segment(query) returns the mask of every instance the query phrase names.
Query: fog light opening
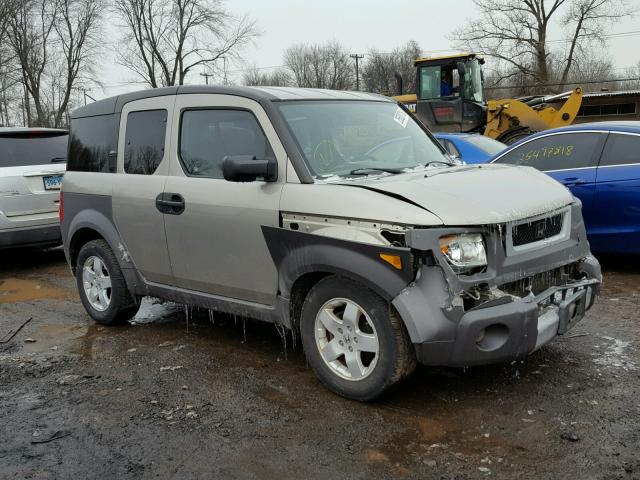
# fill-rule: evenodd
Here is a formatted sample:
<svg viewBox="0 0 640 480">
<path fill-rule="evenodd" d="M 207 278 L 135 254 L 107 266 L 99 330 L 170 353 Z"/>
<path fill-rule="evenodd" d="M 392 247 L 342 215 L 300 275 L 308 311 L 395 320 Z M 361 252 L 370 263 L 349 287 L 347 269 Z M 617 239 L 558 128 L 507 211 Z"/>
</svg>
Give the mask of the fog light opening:
<svg viewBox="0 0 640 480">
<path fill-rule="evenodd" d="M 505 345 L 508 339 L 509 334 L 509 330 L 507 326 L 503 324 L 492 324 L 481 330 L 476 338 L 476 344 L 480 350 L 487 351 L 493 351 L 498 349 Z"/>
</svg>

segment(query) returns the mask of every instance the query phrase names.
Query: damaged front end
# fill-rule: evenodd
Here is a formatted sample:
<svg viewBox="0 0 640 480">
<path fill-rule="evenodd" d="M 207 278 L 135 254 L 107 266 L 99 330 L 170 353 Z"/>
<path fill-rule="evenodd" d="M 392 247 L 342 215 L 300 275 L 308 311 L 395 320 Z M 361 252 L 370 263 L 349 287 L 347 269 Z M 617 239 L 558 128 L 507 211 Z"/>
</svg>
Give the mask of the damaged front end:
<svg viewBox="0 0 640 480">
<path fill-rule="evenodd" d="M 589 250 L 579 204 L 532 218 L 498 225 L 460 228 L 416 228 L 407 232 L 406 243 L 419 259 L 415 280 L 391 302 L 405 321 L 420 361 L 425 364 L 460 366 L 497 362 L 522 357 L 537 349 L 578 322 L 592 305 L 601 281 L 600 266 Z M 442 247 L 442 238 L 470 234 L 482 237 L 485 257 L 484 265 L 478 263 L 463 271 Z"/>
<path fill-rule="evenodd" d="M 284 302 L 290 302 L 292 287 L 297 279 L 310 272 L 325 272 L 349 276 L 374 290 L 393 305 L 403 320 L 421 363 L 432 365 L 462 366 L 498 362 L 523 357 L 572 327 L 592 305 L 601 284 L 600 266 L 590 252 L 580 209 L 580 202 L 530 218 L 489 225 L 458 227 L 419 227 L 393 223 L 282 212 L 281 228 L 262 227 L 279 275 L 279 292 Z M 397 257 L 399 263 L 396 267 L 382 261 L 385 256 Z"/>
</svg>

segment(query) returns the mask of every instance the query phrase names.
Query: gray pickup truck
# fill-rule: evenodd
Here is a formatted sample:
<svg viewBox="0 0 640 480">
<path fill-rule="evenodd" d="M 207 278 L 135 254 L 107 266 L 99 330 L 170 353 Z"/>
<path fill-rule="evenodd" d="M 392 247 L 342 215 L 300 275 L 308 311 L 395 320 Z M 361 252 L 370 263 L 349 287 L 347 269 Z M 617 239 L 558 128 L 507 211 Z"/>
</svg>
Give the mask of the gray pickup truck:
<svg viewBox="0 0 640 480">
<path fill-rule="evenodd" d="M 308 363 L 323 383 L 338 394 L 363 401 L 378 397 L 412 373 L 416 364 L 460 366 L 506 361 L 526 356 L 579 322 L 595 300 L 601 279 L 600 266 L 589 250 L 579 203 L 565 187 L 535 169 L 497 165 L 455 165 L 432 135 L 398 104 L 385 97 L 363 93 L 283 88 L 181 86 L 130 93 L 91 104 L 72 114 L 67 171 L 62 189 L 62 233 L 66 252 L 86 311 L 100 324 L 114 324 L 134 317 L 142 296 L 151 296 L 221 312 L 237 314 L 283 325 L 301 337 Z"/>
</svg>

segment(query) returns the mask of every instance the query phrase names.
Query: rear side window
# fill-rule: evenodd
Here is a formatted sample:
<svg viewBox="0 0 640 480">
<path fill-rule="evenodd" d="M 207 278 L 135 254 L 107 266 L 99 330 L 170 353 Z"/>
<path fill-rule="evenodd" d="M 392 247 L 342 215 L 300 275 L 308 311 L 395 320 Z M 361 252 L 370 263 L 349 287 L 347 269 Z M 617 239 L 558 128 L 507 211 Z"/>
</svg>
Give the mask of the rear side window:
<svg viewBox="0 0 640 480">
<path fill-rule="evenodd" d="M 130 112 L 127 117 L 124 157 L 124 172 L 131 174 L 150 175 L 154 173 L 162 160 L 164 155 L 167 115 L 167 110 L 152 110 L 150 111 L 142 111 Z"/>
<path fill-rule="evenodd" d="M 105 115 L 72 119 L 69 146 L 67 170 L 72 171 L 115 173 L 116 166 L 119 120 L 120 114 Z"/>
<path fill-rule="evenodd" d="M 610 165 L 617 165 L 640 164 L 640 136 L 611 133 L 607 141 L 600 164 L 601 166 Z"/>
<path fill-rule="evenodd" d="M 597 160 L 605 134 L 601 133 L 572 133 L 551 135 L 535 139 L 519 146 L 510 151 L 494 162 L 533 167 L 543 171 L 573 169 L 577 168 L 592 167 L 596 165 Z"/>
<path fill-rule="evenodd" d="M 180 138 L 180 156 L 184 169 L 188 175 L 212 178 L 223 178 L 222 169 L 222 164 L 226 156 L 253 156 L 258 159 L 273 158 L 273 152 L 262 130 L 253 114 L 244 110 L 201 109 L 185 111 L 182 115 Z"/>
<path fill-rule="evenodd" d="M 38 165 L 45 165 L 53 163 L 65 163 L 67 152 L 68 134 L 62 133 L 19 132 L 6 135 L 0 135 L 0 167 L 8 167 Z"/>
</svg>

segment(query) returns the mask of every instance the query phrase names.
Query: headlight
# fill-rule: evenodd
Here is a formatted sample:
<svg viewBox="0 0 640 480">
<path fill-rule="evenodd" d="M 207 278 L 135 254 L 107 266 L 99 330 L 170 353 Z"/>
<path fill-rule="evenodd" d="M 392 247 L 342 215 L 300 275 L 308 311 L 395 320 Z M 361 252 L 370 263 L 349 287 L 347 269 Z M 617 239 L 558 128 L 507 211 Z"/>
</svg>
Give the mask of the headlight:
<svg viewBox="0 0 640 480">
<path fill-rule="evenodd" d="M 458 273 L 467 273 L 476 268 L 487 266 L 487 261 L 485 244 L 481 234 L 462 234 L 458 235 L 449 235 L 441 237 L 439 241 L 441 251 L 452 266 L 453 270 Z"/>
</svg>

